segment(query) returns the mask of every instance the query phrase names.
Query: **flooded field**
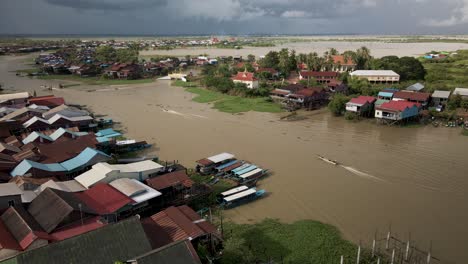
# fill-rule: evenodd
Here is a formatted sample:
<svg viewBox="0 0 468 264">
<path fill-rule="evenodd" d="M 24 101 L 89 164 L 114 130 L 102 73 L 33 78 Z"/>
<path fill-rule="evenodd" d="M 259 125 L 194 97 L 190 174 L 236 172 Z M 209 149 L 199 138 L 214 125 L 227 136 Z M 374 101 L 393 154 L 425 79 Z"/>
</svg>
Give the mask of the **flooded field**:
<svg viewBox="0 0 468 264">
<path fill-rule="evenodd" d="M 182 164 L 192 167 L 195 160 L 224 151 L 232 152 L 242 159 L 246 159 L 272 171 L 272 175 L 261 182 L 261 187 L 270 192 L 268 197 L 227 212 L 227 216 L 235 221 L 247 223 L 270 217 L 290 222 L 301 219 L 315 219 L 337 226 L 347 238 L 356 241 L 369 242 L 375 231 L 386 232 L 389 227 L 404 240 L 411 232 L 411 239 L 424 249 L 428 249 L 432 240 L 433 255 L 453 263 L 465 263 L 467 258 L 468 232 L 466 225 L 468 221 L 468 138 L 460 135 L 460 130 L 442 127 L 401 128 L 397 127 L 379 126 L 372 122 L 353 123 L 332 116 L 325 111 L 307 113 L 307 120 L 292 122 L 279 121 L 279 114 L 257 113 L 248 113 L 241 115 L 231 115 L 213 110 L 210 105 L 191 102 L 193 95 L 178 87 L 171 87 L 168 82 L 159 81 L 154 83 L 134 86 L 79 86 L 52 92 L 56 95 L 65 97 L 67 102 L 86 105 L 98 114 L 106 114 L 123 125 L 129 137 L 143 139 L 155 144 L 157 153 L 163 160 L 179 160 Z M 7 89 L 35 91 L 40 95 L 50 93 L 39 88 L 44 84 L 58 85 L 57 81 L 45 81 L 15 76 L 14 69 L 23 68 L 25 57 L 2 57 L 0 61 L 0 80 Z M 338 160 L 342 165 L 335 166 L 317 159 L 317 154 Z"/>
<path fill-rule="evenodd" d="M 168 55 L 179 56 L 190 55 L 197 56 L 201 54 L 207 54 L 214 57 L 219 56 L 242 56 L 246 57 L 250 54 L 257 56 L 261 56 L 266 55 L 269 51 L 274 50 L 278 51 L 283 48 L 293 49 L 298 53 L 309 53 L 314 51 L 321 54 L 334 48 L 341 52 L 348 50 L 355 50 L 363 46 L 365 46 L 370 49 L 373 56 L 380 57 L 392 55 L 401 56 L 419 56 L 433 50 L 440 51 L 455 51 L 459 49 L 468 49 L 468 44 L 464 43 L 442 43 L 438 42 L 430 43 L 391 43 L 380 41 L 366 41 L 362 42 L 358 41 L 312 41 L 310 42 L 298 42 L 279 45 L 272 47 L 244 47 L 238 50 L 234 49 L 206 48 L 181 48 L 170 50 L 155 50 L 143 51 L 139 54 L 143 56 L 158 55 Z"/>
</svg>

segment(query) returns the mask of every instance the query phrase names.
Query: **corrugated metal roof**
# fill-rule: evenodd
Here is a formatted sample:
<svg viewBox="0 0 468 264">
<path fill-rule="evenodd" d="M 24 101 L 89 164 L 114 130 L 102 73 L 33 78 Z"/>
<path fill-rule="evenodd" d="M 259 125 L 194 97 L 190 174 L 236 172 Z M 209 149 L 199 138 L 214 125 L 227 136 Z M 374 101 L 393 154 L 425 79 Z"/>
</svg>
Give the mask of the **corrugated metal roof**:
<svg viewBox="0 0 468 264">
<path fill-rule="evenodd" d="M 113 181 L 109 183 L 110 185 L 124 194 L 129 197 L 132 197 L 142 193 L 146 192 L 146 189 L 140 185 L 136 183 L 130 179 L 126 178 L 122 178 Z"/>
<path fill-rule="evenodd" d="M 240 186 L 229 190 L 222 193 L 220 194 L 223 196 L 227 196 L 232 195 L 239 192 L 244 191 L 248 189 L 250 189 L 246 186 Z"/>
<path fill-rule="evenodd" d="M 422 91 L 420 90 L 424 89 L 425 86 L 423 84 L 419 83 L 416 83 L 406 88 L 406 90 L 411 91 Z"/>
<path fill-rule="evenodd" d="M 97 138 L 98 137 L 106 137 L 108 138 L 113 137 L 117 137 L 123 135 L 120 133 L 115 131 L 111 128 L 106 129 L 100 130 L 96 133 Z"/>
<path fill-rule="evenodd" d="M 452 93 L 454 94 L 458 94 L 462 96 L 468 96 L 468 88 L 455 88 L 454 92 Z"/>
<path fill-rule="evenodd" d="M 19 93 L 1 94 L 0 95 L 0 102 L 17 99 L 25 99 L 29 97 L 30 96 L 28 92 L 21 92 Z"/>
<path fill-rule="evenodd" d="M 395 93 L 389 92 L 384 92 L 382 91 L 378 93 L 378 96 L 383 97 L 391 97 L 389 98 L 393 97 L 393 94 Z"/>
<path fill-rule="evenodd" d="M 22 176 L 26 174 L 30 169 L 35 168 L 44 171 L 54 172 L 67 171 L 71 171 L 85 165 L 97 156 L 101 156 L 104 158 L 109 158 L 111 157 L 102 152 L 88 147 L 77 156 L 61 163 L 44 164 L 28 160 L 24 160 L 19 164 L 15 168 L 10 174 L 12 176 Z"/>
<path fill-rule="evenodd" d="M 88 206 L 101 215 L 110 214 L 115 213 L 126 205 L 134 203 L 134 199 L 131 199 L 108 184 L 104 183 L 99 183 L 84 192 L 78 193 L 73 193 L 76 195 Z"/>
<path fill-rule="evenodd" d="M 157 190 L 162 190 L 173 186 L 182 185 L 185 187 L 190 188 L 194 183 L 188 176 L 184 170 L 180 170 L 178 171 L 177 171 L 157 176 L 146 180 L 147 184 L 153 188 Z"/>
<path fill-rule="evenodd" d="M 233 195 L 225 197 L 224 199 L 226 202 L 230 202 L 241 198 L 246 197 L 255 193 L 256 193 L 256 190 L 253 188 L 252 188 L 245 191 L 237 193 Z"/>
<path fill-rule="evenodd" d="M 450 96 L 451 92 L 449 91 L 447 91 L 435 90 L 433 94 L 432 95 L 433 98 L 441 98 L 448 99 Z"/>
<path fill-rule="evenodd" d="M 399 77 L 399 74 L 391 70 L 356 70 L 358 71 L 351 72 L 350 75 L 353 76 L 386 76 L 395 77 Z"/>
<path fill-rule="evenodd" d="M 206 159 L 213 161 L 211 162 L 217 163 L 230 159 L 234 158 L 235 156 L 233 154 L 227 153 L 222 153 L 217 155 L 209 157 Z"/>
</svg>

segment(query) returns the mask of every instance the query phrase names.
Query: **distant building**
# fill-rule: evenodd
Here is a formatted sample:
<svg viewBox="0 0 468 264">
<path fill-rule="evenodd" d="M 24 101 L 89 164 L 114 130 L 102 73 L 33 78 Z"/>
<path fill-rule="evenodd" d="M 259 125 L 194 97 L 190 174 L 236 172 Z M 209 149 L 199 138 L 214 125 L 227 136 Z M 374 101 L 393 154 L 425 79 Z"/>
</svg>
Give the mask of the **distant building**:
<svg viewBox="0 0 468 264">
<path fill-rule="evenodd" d="M 299 79 L 302 80 L 308 80 L 312 78 L 318 82 L 319 83 L 328 83 L 332 80 L 336 80 L 339 76 L 339 72 L 327 71 L 300 71 L 299 74 Z"/>
<path fill-rule="evenodd" d="M 345 55 L 336 55 L 332 56 L 334 66 L 333 71 L 340 72 L 340 73 L 345 72 L 354 71 L 356 67 L 356 63 L 354 62 L 352 58 L 344 56 Z"/>
<path fill-rule="evenodd" d="M 255 89 L 259 87 L 259 83 L 257 78 L 255 78 L 254 73 L 247 72 L 246 70 L 243 72 L 238 72 L 235 76 L 230 79 L 232 79 L 234 83 L 242 83 L 246 85 L 248 89 Z"/>
<path fill-rule="evenodd" d="M 399 82 L 400 78 L 400 75 L 390 70 L 356 70 L 358 71 L 351 72 L 350 75 L 351 76 L 362 79 L 366 79 L 370 82 L 375 83 L 394 83 Z"/>
</svg>

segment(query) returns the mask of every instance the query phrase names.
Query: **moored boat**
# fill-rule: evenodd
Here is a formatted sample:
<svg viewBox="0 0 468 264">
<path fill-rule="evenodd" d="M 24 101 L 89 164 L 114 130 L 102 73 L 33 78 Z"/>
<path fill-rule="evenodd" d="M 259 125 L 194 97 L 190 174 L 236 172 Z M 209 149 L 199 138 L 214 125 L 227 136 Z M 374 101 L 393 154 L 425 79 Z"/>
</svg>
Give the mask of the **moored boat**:
<svg viewBox="0 0 468 264">
<path fill-rule="evenodd" d="M 264 190 L 256 190 L 256 188 L 250 188 L 243 191 L 238 192 L 234 194 L 227 196 L 222 199 L 221 206 L 227 209 L 235 207 L 244 203 L 246 203 L 257 199 L 262 197 L 267 192 Z M 246 189 L 242 186 L 240 187 L 236 187 L 239 188 Z"/>
</svg>

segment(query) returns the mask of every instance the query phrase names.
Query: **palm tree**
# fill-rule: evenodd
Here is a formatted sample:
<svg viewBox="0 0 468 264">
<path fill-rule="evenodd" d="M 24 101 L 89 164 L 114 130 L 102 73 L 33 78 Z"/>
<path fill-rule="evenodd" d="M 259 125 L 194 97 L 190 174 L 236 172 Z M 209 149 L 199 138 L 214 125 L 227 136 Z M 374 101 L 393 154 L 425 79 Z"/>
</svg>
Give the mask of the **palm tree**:
<svg viewBox="0 0 468 264">
<path fill-rule="evenodd" d="M 370 61 L 372 57 L 370 54 L 370 50 L 367 47 L 363 46 L 356 51 L 356 59 L 355 61 L 357 65 L 357 69 L 362 70 L 369 69 L 370 63 Z"/>
</svg>

